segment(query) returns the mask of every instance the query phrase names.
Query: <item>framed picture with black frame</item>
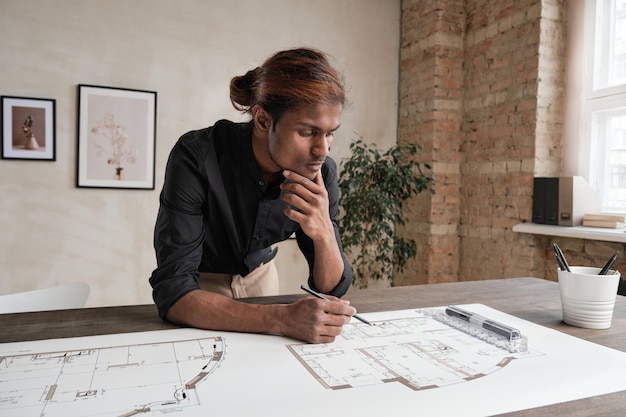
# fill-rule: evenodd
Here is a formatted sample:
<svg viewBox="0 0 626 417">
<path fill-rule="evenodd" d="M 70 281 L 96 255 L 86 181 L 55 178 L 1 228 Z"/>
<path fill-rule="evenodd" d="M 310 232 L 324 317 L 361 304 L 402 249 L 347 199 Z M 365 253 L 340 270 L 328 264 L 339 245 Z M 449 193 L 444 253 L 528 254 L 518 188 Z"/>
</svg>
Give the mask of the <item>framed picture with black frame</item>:
<svg viewBox="0 0 626 417">
<path fill-rule="evenodd" d="M 1 158 L 6 159 L 15 159 L 49 161 L 55 161 L 56 155 L 55 130 L 55 107 L 56 103 L 54 99 L 1 96 L 2 130 L 2 147 Z"/>
<path fill-rule="evenodd" d="M 155 186 L 156 105 L 157 93 L 150 91 L 79 84 L 78 89 L 77 181 L 77 187 L 142 189 L 153 190 Z"/>
</svg>

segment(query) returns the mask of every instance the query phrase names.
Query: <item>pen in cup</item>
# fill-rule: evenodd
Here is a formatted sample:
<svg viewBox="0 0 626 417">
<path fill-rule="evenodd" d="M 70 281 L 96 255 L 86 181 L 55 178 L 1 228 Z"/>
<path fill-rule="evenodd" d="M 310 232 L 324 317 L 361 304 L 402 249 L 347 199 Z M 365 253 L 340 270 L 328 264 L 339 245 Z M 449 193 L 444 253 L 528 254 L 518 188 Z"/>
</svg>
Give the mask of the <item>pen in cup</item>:
<svg viewBox="0 0 626 417">
<path fill-rule="evenodd" d="M 607 262 L 603 268 L 601 270 L 598 275 L 606 275 L 612 266 L 616 259 L 618 254 L 618 252 L 616 252 Z"/>
<path fill-rule="evenodd" d="M 562 262 L 555 248 L 555 256 L 560 270 L 564 271 L 565 269 L 565 267 Z"/>
<path fill-rule="evenodd" d="M 553 246 L 555 254 L 557 258 L 557 261 L 559 264 L 560 269 L 569 272 L 571 272 L 569 265 L 562 251 L 558 245 L 557 243 L 553 242 Z"/>
<path fill-rule="evenodd" d="M 320 299 L 327 300 L 328 300 L 325 296 L 301 284 L 300 288 L 306 292 Z M 353 317 L 362 322 L 371 326 L 375 324 L 365 319 L 357 314 L 354 314 Z"/>
</svg>

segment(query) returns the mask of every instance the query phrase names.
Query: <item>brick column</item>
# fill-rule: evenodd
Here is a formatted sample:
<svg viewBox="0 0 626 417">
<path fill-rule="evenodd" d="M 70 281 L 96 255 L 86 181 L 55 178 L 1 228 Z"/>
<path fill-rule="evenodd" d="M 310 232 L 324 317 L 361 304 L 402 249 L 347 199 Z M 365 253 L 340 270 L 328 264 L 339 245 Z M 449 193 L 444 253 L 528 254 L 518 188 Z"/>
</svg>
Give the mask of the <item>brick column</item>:
<svg viewBox="0 0 626 417">
<path fill-rule="evenodd" d="M 459 253 L 460 189 L 461 184 L 462 140 L 461 132 L 463 89 L 463 41 L 465 25 L 464 1 L 460 0 L 452 1 L 436 1 L 406 0 L 402 3 L 402 13 L 400 94 L 399 142 L 415 142 L 424 148 L 417 159 L 432 165 L 436 186 L 436 193 L 433 197 L 428 193 L 420 194 L 407 208 L 407 223 L 404 232 L 416 240 L 418 247 L 418 256 L 408 263 L 405 272 L 395 274 L 395 285 L 403 285 L 438 282 L 456 281 L 458 275 Z"/>
<path fill-rule="evenodd" d="M 417 142 L 425 148 L 418 158 L 433 165 L 436 195 L 419 194 L 407 210 L 407 225 L 404 231 L 418 242 L 418 255 L 402 274 L 396 274 L 395 285 L 488 279 L 521 276 L 544 276 L 546 271 L 546 241 L 512 232 L 513 225 L 531 219 L 533 176 L 538 175 L 558 175 L 560 167 L 565 11 L 564 2 L 553 0 L 444 0 L 436 1 L 402 0 L 399 142 Z"/>
</svg>

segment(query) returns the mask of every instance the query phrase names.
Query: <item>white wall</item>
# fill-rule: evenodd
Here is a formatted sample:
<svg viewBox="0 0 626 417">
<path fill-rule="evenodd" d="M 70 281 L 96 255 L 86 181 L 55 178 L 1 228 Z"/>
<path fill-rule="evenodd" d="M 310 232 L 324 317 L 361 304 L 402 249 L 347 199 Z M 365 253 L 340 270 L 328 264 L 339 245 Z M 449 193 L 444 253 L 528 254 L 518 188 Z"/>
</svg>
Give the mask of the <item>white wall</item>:
<svg viewBox="0 0 626 417">
<path fill-rule="evenodd" d="M 345 74 L 351 105 L 346 109 L 331 154 L 338 162 L 348 154 L 348 144 L 356 132 L 384 147 L 394 143 L 396 136 L 400 9 L 400 0 L 55 0 L 0 0 L 0 95 L 56 99 L 56 162 L 0 159 L 0 295 L 81 280 L 92 285 L 88 306 L 152 303 L 148 278 L 155 265 L 152 234 L 165 165 L 171 147 L 183 132 L 210 125 L 219 118 L 243 119 L 228 102 L 229 79 L 254 67 L 275 51 L 296 46 L 313 46 L 332 54 Z M 87 84 L 157 91 L 156 191 L 75 188 L 77 109 L 77 84 Z M 304 279 L 295 242 L 287 242 L 280 247 L 279 268 L 280 274 Z M 281 285 L 283 293 L 298 286 Z"/>
</svg>

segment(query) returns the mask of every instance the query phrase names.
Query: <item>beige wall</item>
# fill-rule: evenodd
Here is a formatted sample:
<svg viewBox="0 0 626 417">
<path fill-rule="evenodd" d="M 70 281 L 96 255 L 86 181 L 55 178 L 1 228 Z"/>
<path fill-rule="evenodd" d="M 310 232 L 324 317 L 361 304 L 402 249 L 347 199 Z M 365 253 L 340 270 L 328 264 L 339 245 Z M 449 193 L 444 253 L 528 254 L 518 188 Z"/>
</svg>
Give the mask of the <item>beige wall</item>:
<svg viewBox="0 0 626 417">
<path fill-rule="evenodd" d="M 219 118 L 241 119 L 228 101 L 228 82 L 233 75 L 243 74 L 277 50 L 297 46 L 313 46 L 331 53 L 345 73 L 351 105 L 346 109 L 331 155 L 339 161 L 348 154 L 348 145 L 355 132 L 386 147 L 396 140 L 400 0 L 249 0 L 130 0 L 55 0 L 0 0 L 0 95 L 56 99 L 56 162 L 0 160 L 0 294 L 41 288 L 67 282 L 86 281 L 92 286 L 89 307 L 152 302 L 147 279 L 155 265 L 152 243 L 152 232 L 166 160 L 173 143 L 184 131 L 209 125 Z M 75 189 L 77 108 L 77 84 L 87 84 L 157 91 L 156 190 Z M 279 268 L 283 276 L 296 279 L 291 284 L 283 283 L 282 292 L 292 292 L 306 272 L 294 242 L 281 243 Z"/>
</svg>

